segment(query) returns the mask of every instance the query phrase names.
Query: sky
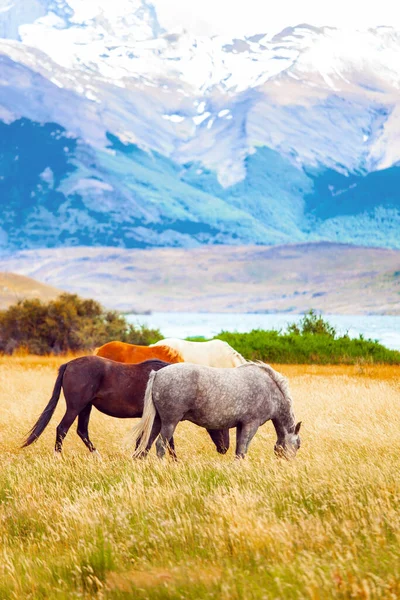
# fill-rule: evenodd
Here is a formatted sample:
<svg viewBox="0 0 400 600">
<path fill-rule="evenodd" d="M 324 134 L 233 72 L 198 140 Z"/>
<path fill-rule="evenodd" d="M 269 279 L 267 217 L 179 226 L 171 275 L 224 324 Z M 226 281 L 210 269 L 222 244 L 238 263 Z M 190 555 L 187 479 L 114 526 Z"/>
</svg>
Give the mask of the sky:
<svg viewBox="0 0 400 600">
<path fill-rule="evenodd" d="M 264 0 L 152 0 L 157 12 L 160 24 L 169 30 L 183 27 L 195 35 L 215 35 L 242 36 L 257 33 L 277 33 L 287 26 L 305 23 L 317 26 L 329 25 L 339 27 L 360 28 L 375 27 L 379 25 L 391 25 L 400 28 L 400 4 L 394 0 L 286 0 L 271 1 Z"/>
</svg>

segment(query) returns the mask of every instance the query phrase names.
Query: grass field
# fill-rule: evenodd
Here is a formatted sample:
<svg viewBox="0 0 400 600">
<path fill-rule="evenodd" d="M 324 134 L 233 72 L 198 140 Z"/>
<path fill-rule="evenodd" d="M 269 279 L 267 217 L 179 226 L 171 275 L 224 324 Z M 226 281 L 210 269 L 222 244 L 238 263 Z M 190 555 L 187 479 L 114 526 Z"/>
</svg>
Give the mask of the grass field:
<svg viewBox="0 0 400 600">
<path fill-rule="evenodd" d="M 277 368 L 289 376 L 297 419 L 303 421 L 302 447 L 295 462 L 280 462 L 273 456 L 274 430 L 270 422 L 258 431 L 245 461 L 234 461 L 232 451 L 221 457 L 215 453 L 205 431 L 186 423 L 177 427 L 176 441 L 180 463 L 160 462 L 152 455 L 147 461 L 133 462 L 120 442 L 132 423 L 109 418 L 94 411 L 91 422 L 91 435 L 103 458 L 102 463 L 90 456 L 72 428 L 66 438 L 63 461 L 53 459 L 55 427 L 65 407 L 61 398 L 56 415 L 36 445 L 21 451 L 17 446 L 49 399 L 60 359 L 27 357 L 0 358 L 0 598 L 79 598 L 192 599 L 215 598 L 223 600 L 261 599 L 400 598 L 400 367 L 375 366 L 283 366 Z"/>
</svg>

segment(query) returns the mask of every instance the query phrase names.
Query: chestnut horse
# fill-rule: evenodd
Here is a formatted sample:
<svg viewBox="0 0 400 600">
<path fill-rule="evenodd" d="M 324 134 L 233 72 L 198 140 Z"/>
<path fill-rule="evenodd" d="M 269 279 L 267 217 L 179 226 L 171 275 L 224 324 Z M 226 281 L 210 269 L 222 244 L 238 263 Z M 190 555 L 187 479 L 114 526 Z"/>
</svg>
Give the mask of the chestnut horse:
<svg viewBox="0 0 400 600">
<path fill-rule="evenodd" d="M 185 362 L 180 353 L 176 350 L 168 346 L 160 345 L 150 347 L 130 344 L 118 341 L 111 341 L 94 350 L 94 355 L 113 360 L 119 362 L 132 364 L 142 362 L 151 359 L 157 359 L 171 363 Z"/>
<path fill-rule="evenodd" d="M 48 424 L 56 408 L 62 388 L 66 403 L 66 412 L 57 428 L 55 451 L 60 457 L 64 438 L 74 421 L 78 417 L 77 433 L 91 453 L 97 451 L 89 438 L 88 427 L 91 410 L 93 406 L 106 415 L 119 418 L 137 418 L 142 416 L 145 390 L 151 371 L 156 372 L 170 364 L 159 360 L 150 360 L 137 364 L 124 364 L 95 356 L 86 356 L 69 361 L 60 367 L 53 391 L 52 397 L 35 424 L 30 431 L 22 446 L 25 447 L 35 442 Z M 226 453 L 223 432 L 211 430 L 209 434 L 220 453 Z M 171 454 L 175 456 L 173 438 L 170 442 Z"/>
</svg>

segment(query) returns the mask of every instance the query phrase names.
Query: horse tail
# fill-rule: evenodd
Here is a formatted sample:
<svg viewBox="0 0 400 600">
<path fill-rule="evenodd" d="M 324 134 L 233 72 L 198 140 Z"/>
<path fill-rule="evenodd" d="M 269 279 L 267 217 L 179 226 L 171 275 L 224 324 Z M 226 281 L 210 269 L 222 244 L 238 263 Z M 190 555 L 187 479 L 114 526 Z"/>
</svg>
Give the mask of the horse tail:
<svg viewBox="0 0 400 600">
<path fill-rule="evenodd" d="M 42 433 L 48 424 L 55 410 L 60 396 L 64 374 L 69 363 L 64 363 L 59 369 L 57 378 L 54 387 L 52 396 L 50 400 L 35 424 L 28 433 L 27 437 L 21 447 L 26 447 L 33 443 Z"/>
<path fill-rule="evenodd" d="M 134 444 L 138 443 L 134 453 L 132 457 L 136 457 L 145 452 L 150 436 L 156 415 L 156 409 L 153 400 L 153 396 L 152 392 L 155 378 L 157 371 L 151 371 L 145 392 L 144 405 L 142 417 L 138 424 L 131 430 L 131 438 Z"/>
</svg>

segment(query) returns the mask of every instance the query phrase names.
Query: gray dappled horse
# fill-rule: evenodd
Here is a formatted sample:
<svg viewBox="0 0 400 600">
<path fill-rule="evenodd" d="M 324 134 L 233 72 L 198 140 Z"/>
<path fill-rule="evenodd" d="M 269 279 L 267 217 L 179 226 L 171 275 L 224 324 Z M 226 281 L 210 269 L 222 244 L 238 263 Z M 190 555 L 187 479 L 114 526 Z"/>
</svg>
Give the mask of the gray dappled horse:
<svg viewBox="0 0 400 600">
<path fill-rule="evenodd" d="M 250 362 L 232 369 L 222 369 L 187 363 L 174 364 L 150 375 L 146 390 L 142 420 L 131 432 L 137 447 L 134 456 L 144 456 L 150 449 L 155 439 L 160 435 L 157 445 L 157 455 L 163 457 L 169 439 L 173 436 L 176 426 L 180 421 L 187 420 L 207 429 L 226 429 L 237 427 L 236 458 L 244 458 L 250 443 L 258 428 L 268 420 L 272 420 L 277 434 L 275 454 L 287 458 L 294 457 L 300 446 L 299 432 L 301 423 L 296 424 L 287 380 L 268 365 L 261 363 Z"/>
</svg>

